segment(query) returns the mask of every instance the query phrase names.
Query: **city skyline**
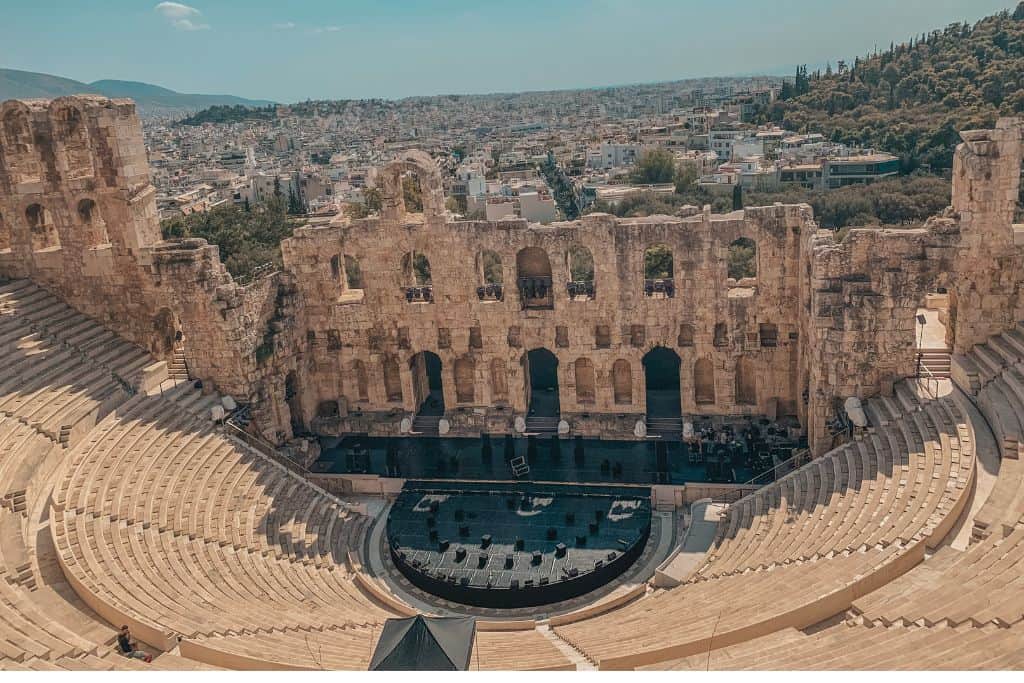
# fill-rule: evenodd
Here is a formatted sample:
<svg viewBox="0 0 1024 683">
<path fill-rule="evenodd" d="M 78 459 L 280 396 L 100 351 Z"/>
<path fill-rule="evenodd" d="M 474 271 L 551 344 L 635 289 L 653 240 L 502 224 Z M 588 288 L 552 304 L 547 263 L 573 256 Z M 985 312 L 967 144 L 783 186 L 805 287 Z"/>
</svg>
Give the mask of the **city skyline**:
<svg viewBox="0 0 1024 683">
<path fill-rule="evenodd" d="M 920 33 L 921 27 L 940 28 L 954 21 L 971 22 L 1008 6 L 1005 0 L 913 0 L 897 3 L 868 0 L 855 6 L 827 2 L 812 6 L 789 0 L 766 7 L 751 0 L 676 2 L 657 0 L 544 3 L 522 0 L 513 13 L 504 6 L 487 4 L 467 9 L 453 0 L 418 3 L 308 2 L 296 8 L 260 0 L 244 4 L 226 0 L 189 3 L 115 0 L 93 8 L 65 0 L 43 7 L 16 0 L 6 10 L 0 40 L 8 49 L 1 66 L 89 81 L 100 79 L 138 80 L 183 92 L 220 93 L 286 102 L 314 99 L 398 98 L 421 95 L 535 91 L 596 87 L 753 73 L 776 74 L 792 63 L 822 64 L 859 55 Z M 714 27 L 728 25 L 728 42 Z M 40 21 L 48 24 L 46 33 L 32 30 Z"/>
</svg>

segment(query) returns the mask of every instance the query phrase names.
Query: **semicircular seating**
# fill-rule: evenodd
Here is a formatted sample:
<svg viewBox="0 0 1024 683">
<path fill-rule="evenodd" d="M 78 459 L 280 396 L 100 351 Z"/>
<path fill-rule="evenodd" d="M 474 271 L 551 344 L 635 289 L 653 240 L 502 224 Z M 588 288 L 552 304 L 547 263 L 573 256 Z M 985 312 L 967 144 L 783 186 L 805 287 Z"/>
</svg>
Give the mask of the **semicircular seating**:
<svg viewBox="0 0 1024 683">
<path fill-rule="evenodd" d="M 596 617 L 555 627 L 555 632 L 603 668 L 635 668 L 743 642 L 788 628 L 803 628 L 846 610 L 857 599 L 907 571 L 923 559 L 926 546 L 936 546 L 953 526 L 969 498 L 974 476 L 973 430 L 969 420 L 952 395 L 936 399 L 921 396 L 915 387 L 901 382 L 894 397 L 881 397 L 866 404 L 874 426 L 869 432 L 737 502 L 719 523 L 718 535 L 704 565 L 680 586 L 655 591 L 621 608 Z"/>
</svg>

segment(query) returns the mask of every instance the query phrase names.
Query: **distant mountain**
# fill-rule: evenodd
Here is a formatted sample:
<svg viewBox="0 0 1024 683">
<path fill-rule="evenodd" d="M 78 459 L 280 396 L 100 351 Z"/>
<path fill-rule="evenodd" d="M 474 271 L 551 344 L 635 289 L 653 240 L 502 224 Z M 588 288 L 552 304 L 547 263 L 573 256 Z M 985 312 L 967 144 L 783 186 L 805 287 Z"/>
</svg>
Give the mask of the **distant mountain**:
<svg viewBox="0 0 1024 683">
<path fill-rule="evenodd" d="M 216 105 L 241 105 L 253 107 L 264 106 L 274 103 L 266 100 L 253 100 L 227 95 L 185 94 L 147 83 L 113 80 L 99 80 L 89 84 L 69 79 L 40 73 L 0 68 L 0 101 L 11 99 L 49 98 L 78 94 L 97 94 L 113 98 L 131 98 L 136 102 L 141 116 L 177 115 L 196 111 Z"/>
</svg>

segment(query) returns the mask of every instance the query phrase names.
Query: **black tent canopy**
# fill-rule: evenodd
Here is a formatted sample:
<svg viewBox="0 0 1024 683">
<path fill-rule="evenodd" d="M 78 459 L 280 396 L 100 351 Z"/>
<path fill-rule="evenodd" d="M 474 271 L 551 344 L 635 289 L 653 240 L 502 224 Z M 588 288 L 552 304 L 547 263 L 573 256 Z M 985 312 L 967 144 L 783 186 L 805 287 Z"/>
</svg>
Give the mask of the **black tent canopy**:
<svg viewBox="0 0 1024 683">
<path fill-rule="evenodd" d="M 475 617 L 430 617 L 418 615 L 414 617 L 399 619 L 390 619 L 386 621 L 374 652 L 369 669 L 373 671 L 391 670 L 396 671 L 424 671 L 469 670 L 475 636 Z"/>
</svg>

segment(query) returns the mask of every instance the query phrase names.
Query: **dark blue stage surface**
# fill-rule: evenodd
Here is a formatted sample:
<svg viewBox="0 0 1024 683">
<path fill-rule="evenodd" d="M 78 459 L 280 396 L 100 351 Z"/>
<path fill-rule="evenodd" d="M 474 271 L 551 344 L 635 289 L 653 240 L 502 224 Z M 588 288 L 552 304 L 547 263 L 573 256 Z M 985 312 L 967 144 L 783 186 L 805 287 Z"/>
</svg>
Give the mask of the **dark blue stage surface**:
<svg viewBox="0 0 1024 683">
<path fill-rule="evenodd" d="M 597 589 L 625 571 L 643 552 L 651 527 L 650 488 L 593 486 L 585 488 L 553 484 L 429 482 L 409 481 L 388 515 L 387 536 L 394 564 L 414 585 L 443 598 L 473 605 L 498 608 L 532 606 L 561 601 Z"/>
<path fill-rule="evenodd" d="M 385 438 L 357 436 L 339 438 L 321 437 L 322 454 L 310 469 L 314 473 L 347 474 L 371 474 L 414 479 L 516 480 L 509 463 L 515 457 L 526 457 L 530 470 L 521 480 L 575 483 L 678 484 L 695 482 L 746 483 L 788 457 L 795 443 L 772 443 L 740 437 L 726 444 L 705 442 L 703 448 L 693 444 L 660 440 L 620 441 L 569 438 L 555 439 L 510 438 L 499 436 L 479 438 L 437 438 L 425 437 Z"/>
</svg>

